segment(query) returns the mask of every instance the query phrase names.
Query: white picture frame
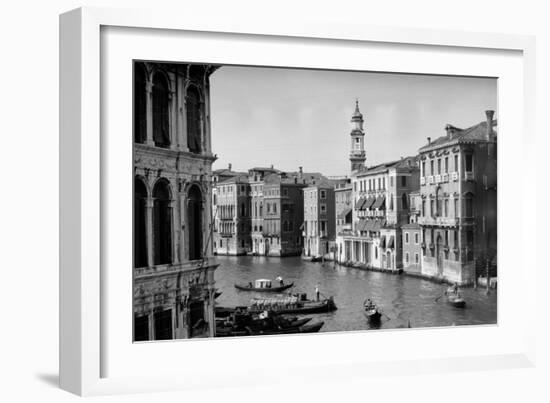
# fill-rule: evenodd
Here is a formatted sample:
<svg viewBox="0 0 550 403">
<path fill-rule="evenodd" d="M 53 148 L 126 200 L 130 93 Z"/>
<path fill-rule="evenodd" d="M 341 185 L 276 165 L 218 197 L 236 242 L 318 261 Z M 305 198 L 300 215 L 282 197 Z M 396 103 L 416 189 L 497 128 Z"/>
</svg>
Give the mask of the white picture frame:
<svg viewBox="0 0 550 403">
<path fill-rule="evenodd" d="M 528 161 L 534 136 L 534 39 L 528 36 L 376 27 L 338 23 L 304 23 L 299 25 L 283 21 L 230 20 L 218 21 L 181 14 L 147 10 L 117 10 L 98 8 L 80 8 L 60 16 L 60 384 L 62 388 L 80 395 L 144 392 L 239 384 L 243 386 L 274 381 L 295 382 L 290 369 L 301 370 L 301 379 L 319 380 L 373 375 L 521 367 L 534 366 L 535 310 L 536 266 L 534 254 L 516 253 L 510 248 L 511 236 L 522 241 L 514 246 L 525 253 L 529 248 L 528 234 L 536 232 L 534 220 L 522 220 L 526 209 L 519 209 L 512 222 L 503 221 L 504 213 L 512 207 L 507 197 L 519 192 L 536 189 L 534 177 L 518 176 L 506 161 L 514 152 L 518 164 Z M 108 298 L 114 284 L 105 285 L 108 247 L 104 242 L 105 215 L 101 210 L 112 201 L 112 181 L 106 185 L 105 174 L 124 173 L 125 166 L 112 165 L 109 147 L 124 147 L 124 136 L 114 142 L 101 136 L 111 128 L 103 120 L 105 99 L 109 100 L 112 82 L 102 81 L 102 69 L 111 65 L 101 58 L 115 56 L 110 51 L 138 32 L 143 33 L 139 58 L 174 61 L 166 44 L 152 52 L 153 41 L 178 42 L 190 32 L 194 59 L 205 62 L 347 69 L 435 74 L 483 75 L 499 78 L 499 216 L 499 322 L 497 326 L 332 334 L 225 340 L 162 342 L 137 344 L 117 339 L 114 324 L 124 325 L 130 319 L 129 300 Z M 265 349 L 291 349 L 295 354 L 291 361 L 267 367 L 241 357 L 246 350 Z M 376 351 L 347 354 L 333 350 L 337 345 L 358 346 L 366 342 L 379 346 Z M 527 316 L 521 323 L 512 325 L 511 317 L 516 314 L 511 290 L 517 298 L 521 295 L 522 307 Z M 367 62 L 361 57 L 353 65 L 349 56 L 350 49 L 382 55 Z M 220 40 L 232 42 L 231 53 L 212 53 L 212 45 Z M 317 48 L 324 48 L 340 55 L 329 63 Z M 495 342 L 485 349 L 473 347 L 478 337 Z M 199 359 L 205 356 L 222 362 L 215 368 Z M 446 347 L 437 341 L 443 339 L 464 341 Z M 174 360 L 159 367 L 168 356 L 181 356 L 187 360 Z M 423 56 L 403 65 L 403 56 Z M 145 364 L 141 371 L 133 372 L 136 360 Z M 404 339 L 416 349 L 400 347 Z M 513 266 L 522 268 L 511 279 Z M 481 63 L 469 65 L 465 61 L 477 59 Z M 507 141 L 512 134 L 522 141 Z M 272 46 L 273 52 L 257 50 Z M 318 353 L 320 348 L 328 351 L 321 357 Z M 117 93 L 127 96 L 122 86 Z M 128 312 L 126 319 L 120 312 Z"/>
</svg>

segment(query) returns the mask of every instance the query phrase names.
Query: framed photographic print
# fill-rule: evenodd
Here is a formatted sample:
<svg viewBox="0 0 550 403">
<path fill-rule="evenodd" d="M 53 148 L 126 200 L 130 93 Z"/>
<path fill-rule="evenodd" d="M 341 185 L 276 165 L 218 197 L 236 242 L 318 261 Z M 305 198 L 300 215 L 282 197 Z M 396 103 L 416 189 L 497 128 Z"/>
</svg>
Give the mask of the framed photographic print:
<svg viewBox="0 0 550 403">
<path fill-rule="evenodd" d="M 263 383 L 275 379 L 292 382 L 289 368 L 310 379 L 377 374 L 528 366 L 532 357 L 532 323 L 528 318 L 518 327 L 517 319 L 533 301 L 534 257 L 527 253 L 528 224 L 516 197 L 518 183 L 529 186 L 509 162 L 527 159 L 533 86 L 533 41 L 530 37 L 487 34 L 373 28 L 349 25 L 218 23 L 133 10 L 79 9 L 61 16 L 61 153 L 60 377 L 62 388 L 85 395 Z M 517 285 L 522 284 L 522 305 L 517 305 Z"/>
</svg>

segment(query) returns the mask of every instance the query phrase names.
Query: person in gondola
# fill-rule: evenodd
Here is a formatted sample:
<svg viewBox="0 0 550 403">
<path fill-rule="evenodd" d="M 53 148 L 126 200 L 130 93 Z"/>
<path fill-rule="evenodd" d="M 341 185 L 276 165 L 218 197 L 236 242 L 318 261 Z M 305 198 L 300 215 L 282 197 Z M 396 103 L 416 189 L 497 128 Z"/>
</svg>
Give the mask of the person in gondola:
<svg viewBox="0 0 550 403">
<path fill-rule="evenodd" d="M 453 289 L 452 290 L 454 294 L 458 296 L 459 293 L 458 284 L 456 281 L 453 286 Z"/>
<path fill-rule="evenodd" d="M 316 300 L 317 301 L 321 300 L 320 299 L 320 296 L 319 285 L 317 284 L 315 288 Z"/>
<path fill-rule="evenodd" d="M 370 298 L 369 298 L 365 301 L 364 305 L 366 310 L 367 309 L 368 310 L 372 308 L 373 304 Z"/>
<path fill-rule="evenodd" d="M 252 288 L 253 287 L 252 282 L 249 282 L 248 285 L 249 288 Z"/>
</svg>

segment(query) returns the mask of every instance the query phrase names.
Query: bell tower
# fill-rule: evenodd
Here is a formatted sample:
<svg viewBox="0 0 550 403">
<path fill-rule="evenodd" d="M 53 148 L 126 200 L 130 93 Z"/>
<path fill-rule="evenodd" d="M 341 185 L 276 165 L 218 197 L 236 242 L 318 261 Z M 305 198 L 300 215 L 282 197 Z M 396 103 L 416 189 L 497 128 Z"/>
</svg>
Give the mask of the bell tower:
<svg viewBox="0 0 550 403">
<path fill-rule="evenodd" d="M 361 169 L 365 165 L 366 155 L 364 147 L 364 140 L 365 134 L 363 130 L 363 116 L 359 110 L 358 101 L 357 99 L 355 109 L 351 119 L 352 129 L 350 134 L 351 138 L 351 147 L 350 151 L 351 171 L 355 171 Z"/>
</svg>

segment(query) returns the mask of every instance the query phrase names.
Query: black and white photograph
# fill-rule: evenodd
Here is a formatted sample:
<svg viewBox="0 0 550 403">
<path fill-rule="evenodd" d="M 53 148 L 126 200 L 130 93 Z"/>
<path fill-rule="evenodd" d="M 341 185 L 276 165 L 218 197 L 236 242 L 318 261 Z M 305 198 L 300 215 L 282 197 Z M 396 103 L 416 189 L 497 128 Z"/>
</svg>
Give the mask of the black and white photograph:
<svg viewBox="0 0 550 403">
<path fill-rule="evenodd" d="M 328 332 L 369 331 L 497 324 L 497 154 L 498 118 L 496 78 L 228 65 L 135 60 L 128 74 L 133 76 L 133 139 L 128 138 L 128 147 L 133 147 L 133 334 L 134 342 L 198 338 L 263 336 Z"/>
</svg>

